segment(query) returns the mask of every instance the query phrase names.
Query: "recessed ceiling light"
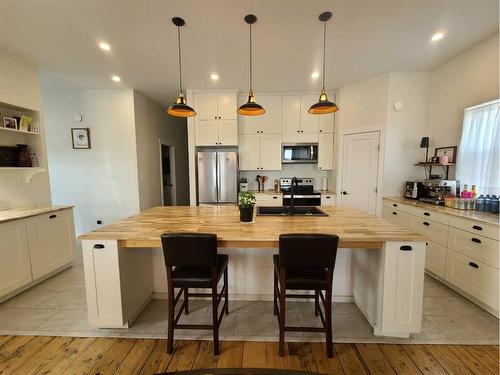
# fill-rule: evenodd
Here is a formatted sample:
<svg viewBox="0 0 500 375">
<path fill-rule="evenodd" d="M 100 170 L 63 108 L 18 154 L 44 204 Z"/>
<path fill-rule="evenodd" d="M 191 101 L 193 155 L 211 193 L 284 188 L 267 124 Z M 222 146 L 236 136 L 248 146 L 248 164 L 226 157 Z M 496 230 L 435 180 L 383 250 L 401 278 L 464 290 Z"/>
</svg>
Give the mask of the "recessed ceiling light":
<svg viewBox="0 0 500 375">
<path fill-rule="evenodd" d="M 434 42 L 436 42 L 444 38 L 444 33 L 442 32 L 437 32 L 439 33 L 435 33 L 431 38 L 431 41 Z"/>
<path fill-rule="evenodd" d="M 316 71 L 312 73 L 311 76 L 312 79 L 315 79 L 319 78 L 319 72 Z"/>
<path fill-rule="evenodd" d="M 211 80 L 216 81 L 220 78 L 219 77 L 218 74 L 214 73 L 213 72 L 210 76 Z"/>
<path fill-rule="evenodd" d="M 121 78 L 119 76 L 115 75 L 114 75 L 110 78 L 115 82 L 120 82 L 121 80 Z"/>
<path fill-rule="evenodd" d="M 105 51 L 110 51 L 111 49 L 110 45 L 108 43 L 104 42 L 101 42 L 98 44 L 99 48 L 100 48 Z"/>
</svg>

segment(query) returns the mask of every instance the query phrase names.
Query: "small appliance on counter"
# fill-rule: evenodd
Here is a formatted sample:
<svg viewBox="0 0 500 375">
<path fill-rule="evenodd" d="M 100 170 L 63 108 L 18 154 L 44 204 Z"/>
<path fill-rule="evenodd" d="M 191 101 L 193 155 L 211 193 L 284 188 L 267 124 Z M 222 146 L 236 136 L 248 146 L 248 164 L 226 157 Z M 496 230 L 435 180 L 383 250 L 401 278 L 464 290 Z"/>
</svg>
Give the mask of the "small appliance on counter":
<svg viewBox="0 0 500 375">
<path fill-rule="evenodd" d="M 423 186 L 424 192 L 422 197 L 419 197 L 419 200 L 425 202 L 433 204 L 441 205 L 445 205 L 445 198 L 450 197 L 455 197 L 460 196 L 460 185 L 458 180 L 447 180 L 429 179 L 423 181 Z"/>
<path fill-rule="evenodd" d="M 240 183 L 240 192 L 247 192 L 248 190 L 248 182 L 247 178 L 241 178 Z"/>
<path fill-rule="evenodd" d="M 414 199 L 418 199 L 424 196 L 424 187 L 422 182 L 411 181 L 407 181 L 406 183 L 404 197 L 407 198 Z"/>
</svg>

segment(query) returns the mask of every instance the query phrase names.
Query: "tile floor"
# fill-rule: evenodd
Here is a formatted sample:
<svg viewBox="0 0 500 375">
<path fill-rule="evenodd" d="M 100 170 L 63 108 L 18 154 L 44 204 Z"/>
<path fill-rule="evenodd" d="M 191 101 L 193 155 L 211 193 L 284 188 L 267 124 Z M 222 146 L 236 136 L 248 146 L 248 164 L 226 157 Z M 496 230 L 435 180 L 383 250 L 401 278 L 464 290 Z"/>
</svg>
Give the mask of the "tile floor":
<svg viewBox="0 0 500 375">
<path fill-rule="evenodd" d="M 145 338 L 165 338 L 167 329 L 167 304 L 165 300 L 152 300 L 130 329 L 98 329 L 89 327 L 87 320 L 83 268 L 79 260 L 74 266 L 15 297 L 0 304 L 0 335 L 14 334 L 21 335 L 99 336 Z M 353 303 L 334 303 L 333 311 L 334 342 L 383 342 L 406 343 L 427 343 L 498 344 L 499 336 L 499 320 L 427 275 L 425 281 L 422 332 L 413 336 L 409 339 L 383 338 L 374 336 L 368 322 Z M 220 332 L 221 340 L 278 340 L 278 327 L 271 302 L 230 301 L 230 314 L 224 317 Z M 308 302 L 288 302 L 287 307 L 287 320 L 290 325 L 319 325 L 319 319 L 314 317 L 313 304 Z M 210 323 L 211 315 L 208 301 L 190 300 L 190 315 L 181 317 L 181 322 Z M 287 333 L 287 341 L 319 341 L 324 339 L 324 335 L 316 333 Z M 211 338 L 210 331 L 176 330 L 176 338 L 195 339 Z"/>
</svg>

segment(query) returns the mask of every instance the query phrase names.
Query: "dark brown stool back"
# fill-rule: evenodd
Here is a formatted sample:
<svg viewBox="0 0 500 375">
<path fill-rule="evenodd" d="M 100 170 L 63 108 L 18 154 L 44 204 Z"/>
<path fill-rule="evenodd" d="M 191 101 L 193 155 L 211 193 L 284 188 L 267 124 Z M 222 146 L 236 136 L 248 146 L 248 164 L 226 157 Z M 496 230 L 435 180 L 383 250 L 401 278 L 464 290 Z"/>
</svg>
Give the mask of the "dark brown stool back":
<svg viewBox="0 0 500 375">
<path fill-rule="evenodd" d="M 279 255 L 273 255 L 274 269 L 274 313 L 278 316 L 279 328 L 279 355 L 284 356 L 285 332 L 324 332 L 326 336 L 326 348 L 328 357 L 333 357 L 332 322 L 332 283 L 339 239 L 337 235 L 323 234 L 284 234 L 279 237 Z M 295 298 L 315 298 L 315 315 L 320 317 L 323 327 L 300 327 L 286 326 L 286 297 Z M 314 291 L 314 295 L 306 294 L 287 294 L 286 289 Z M 324 314 L 319 304 L 320 299 L 323 304 Z"/>
<path fill-rule="evenodd" d="M 175 329 L 209 329 L 213 331 L 214 345 L 214 354 L 218 355 L 220 351 L 219 344 L 219 329 L 224 313 L 228 314 L 228 256 L 217 254 L 217 238 L 216 234 L 196 233 L 166 233 L 161 235 L 165 265 L 167 274 L 168 290 L 168 326 L 167 353 L 173 353 L 173 338 Z M 212 324 L 179 324 L 178 322 L 183 312 L 189 315 L 189 297 L 211 297 L 212 303 Z M 189 288 L 210 288 L 212 293 L 190 293 Z M 184 292 L 184 302 L 174 318 L 175 307 L 181 296 Z M 222 289 L 218 293 L 218 282 L 223 277 L 224 281 Z M 225 301 L 221 313 L 217 312 L 223 297 Z M 176 296 L 173 288 L 181 288 Z"/>
</svg>

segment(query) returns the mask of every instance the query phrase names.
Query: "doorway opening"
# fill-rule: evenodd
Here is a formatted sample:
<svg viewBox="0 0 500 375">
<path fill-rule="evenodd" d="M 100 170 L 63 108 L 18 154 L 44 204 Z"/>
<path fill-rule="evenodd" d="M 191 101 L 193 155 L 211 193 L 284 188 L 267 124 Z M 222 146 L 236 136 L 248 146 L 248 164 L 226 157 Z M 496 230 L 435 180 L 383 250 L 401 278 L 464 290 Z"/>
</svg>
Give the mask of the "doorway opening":
<svg viewBox="0 0 500 375">
<path fill-rule="evenodd" d="M 160 162 L 161 184 L 162 206 L 172 206 L 176 205 L 175 173 L 175 147 L 164 144 L 160 142 Z"/>
</svg>

